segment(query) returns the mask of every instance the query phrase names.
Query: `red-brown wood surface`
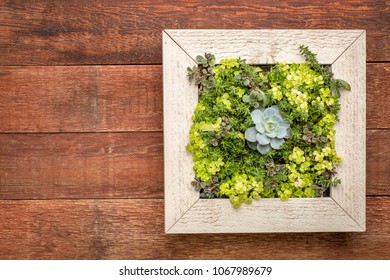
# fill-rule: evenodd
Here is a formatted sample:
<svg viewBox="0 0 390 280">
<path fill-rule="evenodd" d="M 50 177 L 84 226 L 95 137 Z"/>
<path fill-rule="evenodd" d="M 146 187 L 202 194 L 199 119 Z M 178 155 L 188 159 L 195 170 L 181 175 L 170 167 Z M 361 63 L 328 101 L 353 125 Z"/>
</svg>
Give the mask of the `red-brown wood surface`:
<svg viewBox="0 0 390 280">
<path fill-rule="evenodd" d="M 379 64 L 367 64 L 367 78 L 366 95 L 367 124 L 367 128 L 390 128 L 390 112 L 389 108 L 390 100 L 390 95 L 389 91 L 390 87 L 390 63 L 383 63 Z"/>
<path fill-rule="evenodd" d="M 0 199 L 94 198 L 163 198 L 163 141 L 161 132 L 153 133 L 139 132 L 137 133 L 102 133 L 40 134 L 0 134 Z"/>
<path fill-rule="evenodd" d="M 162 66 L 91 66 L 77 67 L 73 66 L 33 67 L 0 67 L 0 132 L 65 132 L 130 131 L 162 131 Z M 390 128 L 390 111 L 386 108 L 390 102 L 390 95 L 387 91 L 390 87 L 390 63 L 376 64 L 367 64 L 367 128 Z"/>
<path fill-rule="evenodd" d="M 60 67 L 56 66 L 50 67 L 22 67 L 0 67 L 0 132 L 40 132 L 111 131 L 127 131 L 162 130 L 162 75 L 161 66 L 86 66 L 80 67 L 72 66 Z"/>
<path fill-rule="evenodd" d="M 390 123 L 390 69 L 389 26 L 390 10 L 385 0 L 323 1 L 204 1 L 122 1 L 74 1 L 58 0 L 16 1 L 0 0 L 0 213 L 0 259 L 390 259 Z M 167 28 L 216 28 L 225 29 L 266 28 L 363 29 L 367 31 L 367 232 L 362 233 L 164 235 L 162 103 L 161 31 Z"/>
<path fill-rule="evenodd" d="M 333 1 L 314 0 L 308 1 L 273 0 L 253 1 L 203 0 L 189 1 L 179 0 L 159 1 L 155 0 L 129 1 L 118 0 L 110 1 L 97 1 L 93 0 L 79 1 L 47 1 L 43 0 L 31 1 L 1 1 L 0 24 L 0 65 L 99 64 L 161 63 L 161 29 L 211 29 L 303 29 L 367 29 L 368 61 L 390 60 L 390 56 L 388 28 L 390 13 L 385 0 Z"/>
<path fill-rule="evenodd" d="M 268 234 L 210 234 L 188 235 L 164 235 L 164 215 L 162 199 L 124 200 L 77 200 L 19 201 L 0 201 L 0 235 L 3 239 L 0 243 L 0 258 L 7 259 L 21 258 L 48 259 L 244 259 L 388 259 L 390 255 L 388 244 L 390 243 L 390 221 L 388 212 L 390 197 L 368 197 L 367 202 L 367 233 L 320 233 Z"/>
<path fill-rule="evenodd" d="M 30 199 L 81 198 L 163 198 L 163 138 L 161 132 L 135 132 L 131 133 L 69 133 L 53 134 L 49 133 L 41 134 L 0 134 L 0 199 Z M 390 177 L 390 130 L 368 130 L 367 135 L 367 195 L 390 195 L 389 185 Z"/>
</svg>

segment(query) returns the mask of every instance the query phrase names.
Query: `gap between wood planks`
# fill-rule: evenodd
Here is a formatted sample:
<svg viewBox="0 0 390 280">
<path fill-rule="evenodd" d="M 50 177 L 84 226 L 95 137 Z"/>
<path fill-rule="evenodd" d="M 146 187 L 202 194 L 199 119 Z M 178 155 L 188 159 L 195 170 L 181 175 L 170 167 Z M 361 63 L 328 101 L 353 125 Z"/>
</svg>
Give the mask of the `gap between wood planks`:
<svg viewBox="0 0 390 280">
<path fill-rule="evenodd" d="M 188 2 L 182 1 L 133 1 L 130 5 L 127 1 L 116 0 L 105 3 L 96 3 L 92 0 L 70 3 L 63 1 L 51 3 L 41 0 L 31 2 L 6 1 L 2 6 L 2 23 L 0 33 L 4 34 L 0 48 L 1 57 L 0 65 L 16 65 L 119 64 L 124 62 L 133 64 L 154 63 L 161 63 L 161 30 L 166 29 L 212 29 L 292 29 L 367 29 L 368 61 L 390 60 L 390 51 L 386 43 L 388 22 L 386 17 L 387 7 L 385 1 L 366 0 L 362 1 L 341 1 L 337 3 L 317 0 L 296 2 L 286 0 L 253 2 L 249 1 L 214 3 L 202 0 Z"/>
<path fill-rule="evenodd" d="M 83 67 L 53 66 L 0 67 L 0 133 L 31 133 L 91 132 L 163 131 L 163 114 L 162 101 L 163 97 L 162 72 L 162 67 L 157 65 L 147 66 L 136 66 L 87 66 Z M 385 78 L 390 75 L 390 63 L 384 64 L 367 64 L 367 129 L 374 129 L 390 128 L 390 111 L 387 107 L 390 102 L 390 95 L 386 93 L 390 87 L 390 80 Z"/>
<path fill-rule="evenodd" d="M 162 198 L 164 181 L 163 174 L 163 132 L 132 132 L 128 133 L 69 133 L 0 134 L 0 199 L 42 199 L 65 198 Z M 367 194 L 372 195 L 379 194 L 384 195 L 390 193 L 389 187 L 390 177 L 390 129 L 384 130 L 372 130 L 367 132 Z"/>
</svg>

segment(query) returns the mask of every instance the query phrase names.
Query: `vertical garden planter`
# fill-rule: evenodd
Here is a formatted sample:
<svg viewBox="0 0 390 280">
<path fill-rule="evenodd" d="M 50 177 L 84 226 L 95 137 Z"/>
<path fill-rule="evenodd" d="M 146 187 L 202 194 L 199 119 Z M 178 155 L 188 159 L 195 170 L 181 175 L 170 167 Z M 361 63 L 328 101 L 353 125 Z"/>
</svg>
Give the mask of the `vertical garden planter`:
<svg viewBox="0 0 390 280">
<path fill-rule="evenodd" d="M 366 69 L 366 47 L 365 31 L 361 30 L 165 30 L 163 35 L 164 130 L 165 200 L 165 233 L 211 233 L 266 232 L 328 232 L 365 231 L 365 160 L 366 96 L 365 89 Z M 213 53 L 218 60 L 225 58 L 243 58 L 250 64 L 263 65 L 278 62 L 303 62 L 304 58 L 299 54 L 298 45 L 307 45 L 317 56 L 319 63 L 330 65 L 336 77 L 348 81 L 352 89 L 340 97 L 341 109 L 339 113 L 339 121 L 336 125 L 336 150 L 343 159 L 337 170 L 342 183 L 337 188 L 332 188 L 329 197 L 313 198 L 292 198 L 287 201 L 282 201 L 278 198 L 264 198 L 236 209 L 231 204 L 228 199 L 199 199 L 199 192 L 190 184 L 194 177 L 192 156 L 185 150 L 189 140 L 189 130 L 192 123 L 191 117 L 198 100 L 198 87 L 189 83 L 186 68 L 198 65 L 195 61 L 196 56 L 208 52 Z"/>
</svg>

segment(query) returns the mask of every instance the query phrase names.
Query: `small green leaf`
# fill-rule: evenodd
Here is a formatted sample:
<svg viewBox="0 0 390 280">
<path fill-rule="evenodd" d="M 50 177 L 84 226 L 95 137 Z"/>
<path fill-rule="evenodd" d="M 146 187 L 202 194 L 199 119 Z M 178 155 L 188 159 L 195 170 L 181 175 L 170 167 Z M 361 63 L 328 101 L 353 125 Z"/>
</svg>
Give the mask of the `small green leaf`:
<svg viewBox="0 0 390 280">
<path fill-rule="evenodd" d="M 265 107 L 269 105 L 270 99 L 268 95 L 266 94 L 264 94 L 263 102 L 263 106 Z"/>
<path fill-rule="evenodd" d="M 336 97 L 339 98 L 340 98 L 340 92 L 339 88 L 335 88 L 335 92 L 334 92 Z"/>
<path fill-rule="evenodd" d="M 340 92 L 337 86 L 338 85 L 333 84 L 330 88 L 332 93 L 333 93 L 335 97 L 340 98 Z"/>
<path fill-rule="evenodd" d="M 336 80 L 338 81 L 338 82 L 341 86 L 343 88 L 349 91 L 351 90 L 351 86 L 345 81 L 341 79 Z"/>
<path fill-rule="evenodd" d="M 196 56 L 196 60 L 198 63 L 202 63 L 204 59 L 201 55 L 197 55 L 199 56 Z"/>
</svg>

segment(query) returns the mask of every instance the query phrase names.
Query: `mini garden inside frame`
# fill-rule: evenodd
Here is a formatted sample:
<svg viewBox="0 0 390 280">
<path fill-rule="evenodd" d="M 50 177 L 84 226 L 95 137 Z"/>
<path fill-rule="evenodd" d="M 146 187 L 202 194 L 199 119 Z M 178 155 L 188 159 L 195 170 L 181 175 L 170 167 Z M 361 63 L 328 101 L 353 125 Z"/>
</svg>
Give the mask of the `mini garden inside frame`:
<svg viewBox="0 0 390 280">
<path fill-rule="evenodd" d="M 164 128 L 165 233 L 223 233 L 268 232 L 322 232 L 365 231 L 365 171 L 366 85 L 366 46 L 365 31 L 361 30 L 164 30 L 163 35 Z M 336 133 L 336 150 L 343 159 L 337 170 L 342 183 L 337 188 L 332 188 L 329 197 L 317 198 L 291 198 L 287 201 L 282 201 L 278 198 L 266 198 L 255 200 L 249 205 L 244 204 L 236 210 L 227 199 L 200 199 L 199 194 L 190 183 L 194 178 L 192 155 L 185 150 L 189 140 L 189 129 L 192 123 L 191 117 L 198 100 L 198 87 L 188 81 L 187 67 L 197 66 L 196 56 L 207 52 L 215 54 L 217 61 L 224 58 L 241 58 L 246 60 L 248 64 L 259 65 L 272 64 L 276 62 L 299 63 L 304 61 L 298 50 L 299 45 L 305 45 L 316 54 L 320 63 L 331 65 L 335 77 L 348 81 L 352 89 L 340 97 L 341 109 L 339 113 L 339 122 L 335 125 Z"/>
</svg>

